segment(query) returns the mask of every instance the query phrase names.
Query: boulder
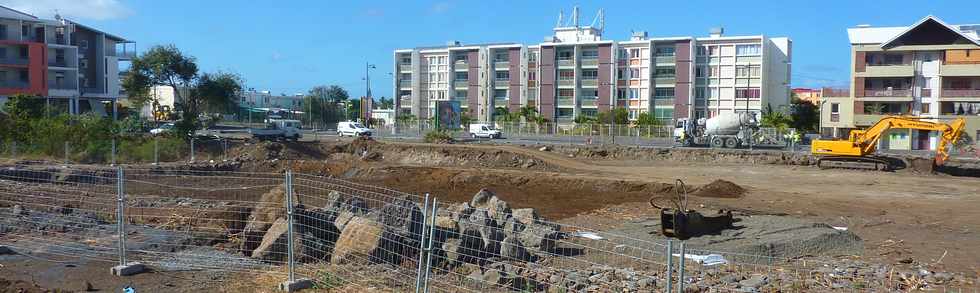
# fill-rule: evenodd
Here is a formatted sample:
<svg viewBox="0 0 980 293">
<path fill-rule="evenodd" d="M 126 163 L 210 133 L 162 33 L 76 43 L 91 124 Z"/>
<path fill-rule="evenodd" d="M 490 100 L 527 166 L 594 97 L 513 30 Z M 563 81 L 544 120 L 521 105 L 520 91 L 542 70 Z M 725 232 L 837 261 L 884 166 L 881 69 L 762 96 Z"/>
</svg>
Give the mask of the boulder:
<svg viewBox="0 0 980 293">
<path fill-rule="evenodd" d="M 540 218 L 536 212 L 533 208 L 523 208 L 521 209 L 513 209 L 512 214 L 513 218 L 519 222 L 525 225 L 531 225 L 539 222 Z"/>
<path fill-rule="evenodd" d="M 481 189 L 472 199 L 470 204 L 473 208 L 487 211 L 488 215 L 497 223 L 502 223 L 511 216 L 511 210 L 508 203 L 498 198 L 490 191 L 486 189 Z"/>
<path fill-rule="evenodd" d="M 377 216 L 377 221 L 391 232 L 400 236 L 409 242 L 408 244 L 417 243 L 421 238 L 421 233 L 423 226 L 423 215 L 421 210 L 417 204 L 405 196 L 388 203 L 383 206 Z"/>
<path fill-rule="evenodd" d="M 446 256 L 449 262 L 454 263 L 480 263 L 484 256 L 484 244 L 483 239 L 480 235 L 479 231 L 473 230 L 465 230 L 461 233 L 460 238 L 447 239 L 443 244 L 442 249 L 446 252 Z"/>
<path fill-rule="evenodd" d="M 517 234 L 518 238 L 527 248 L 542 252 L 553 252 L 556 248 L 557 242 L 560 238 L 559 227 L 554 225 L 538 224 L 533 224 L 525 227 L 522 231 Z"/>
<path fill-rule="evenodd" d="M 302 242 L 303 254 L 308 257 L 317 260 L 326 260 L 332 251 L 335 243 L 340 234 L 340 230 L 335 225 L 335 214 L 324 208 L 319 208 L 312 210 L 307 210 L 301 209 L 296 212 L 296 223 L 293 227 L 298 231 L 293 231 L 301 234 Z"/>
<path fill-rule="evenodd" d="M 369 212 L 369 207 L 366 201 L 358 197 L 352 197 L 341 193 L 337 191 L 331 191 L 327 197 L 327 201 L 324 207 L 328 210 L 336 213 L 340 213 L 344 211 L 348 211 L 358 215 L 362 215 Z"/>
<path fill-rule="evenodd" d="M 285 188 L 281 185 L 273 188 L 268 192 L 262 195 L 260 201 L 251 212 L 244 228 L 242 229 L 240 250 L 245 255 L 252 255 L 253 250 L 257 248 L 266 232 L 273 224 L 277 219 L 285 216 Z M 294 196 L 293 202 L 298 204 L 298 198 Z"/>
<path fill-rule="evenodd" d="M 339 237 L 334 248 L 331 262 L 335 264 L 342 264 L 354 262 L 360 262 L 371 258 L 380 247 L 382 235 L 384 231 L 384 227 L 379 223 L 371 219 L 360 217 L 353 217 L 346 224 Z"/>
<path fill-rule="evenodd" d="M 490 217 L 486 211 L 482 210 L 475 210 L 466 221 L 459 223 L 464 234 L 471 235 L 478 235 L 480 239 L 480 243 L 483 245 L 480 249 L 481 253 L 479 255 L 482 257 L 486 257 L 499 255 L 500 249 L 500 243 L 506 235 L 503 232 Z"/>
<path fill-rule="evenodd" d="M 251 257 L 269 261 L 277 262 L 286 261 L 288 253 L 287 247 L 288 239 L 288 221 L 282 218 L 278 218 L 271 226 L 265 234 L 259 246 L 252 252 Z M 298 234 L 294 233 L 294 240 L 293 252 L 295 258 L 301 256 L 302 248 L 301 240 Z"/>
<path fill-rule="evenodd" d="M 517 237 L 517 236 L 512 235 L 507 237 L 501 242 L 500 255 L 507 259 L 521 261 L 527 261 L 531 260 L 531 256 Z"/>
</svg>

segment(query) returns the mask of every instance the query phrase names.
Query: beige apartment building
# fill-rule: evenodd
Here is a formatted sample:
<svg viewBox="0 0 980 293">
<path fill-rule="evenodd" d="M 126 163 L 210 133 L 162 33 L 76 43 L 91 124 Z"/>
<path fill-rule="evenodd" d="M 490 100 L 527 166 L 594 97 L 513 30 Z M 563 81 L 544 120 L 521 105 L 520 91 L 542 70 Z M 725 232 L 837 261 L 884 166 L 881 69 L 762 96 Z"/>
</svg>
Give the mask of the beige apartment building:
<svg viewBox="0 0 980 293">
<path fill-rule="evenodd" d="M 980 39 L 978 35 L 979 25 L 950 25 L 933 16 L 928 16 L 911 25 L 900 27 L 873 27 L 865 25 L 847 29 L 851 45 L 851 84 L 849 90 L 824 90 L 821 102 L 821 132 L 826 136 L 846 137 L 851 129 L 867 128 L 886 115 L 911 115 L 934 121 L 947 121 L 958 118 L 967 118 L 967 135 L 973 139 L 980 137 Z M 895 129 L 882 138 L 881 149 L 918 150 L 934 150 L 937 143 L 937 133 L 917 130 Z"/>
</svg>

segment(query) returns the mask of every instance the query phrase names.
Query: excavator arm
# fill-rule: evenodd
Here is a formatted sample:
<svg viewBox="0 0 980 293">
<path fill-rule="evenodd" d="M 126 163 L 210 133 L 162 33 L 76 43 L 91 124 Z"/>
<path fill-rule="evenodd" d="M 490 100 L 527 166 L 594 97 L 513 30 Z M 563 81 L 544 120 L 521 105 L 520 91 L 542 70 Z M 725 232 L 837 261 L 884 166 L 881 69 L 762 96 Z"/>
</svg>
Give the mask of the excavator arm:
<svg viewBox="0 0 980 293">
<path fill-rule="evenodd" d="M 812 153 L 816 155 L 831 156 L 869 157 L 873 155 L 882 136 L 889 130 L 894 128 L 936 131 L 940 133 L 940 141 L 937 148 L 936 163 L 940 166 L 949 156 L 947 148 L 959 139 L 965 126 L 965 119 L 959 118 L 948 124 L 925 121 L 918 117 L 896 116 L 887 116 L 865 130 L 852 130 L 847 141 L 835 140 L 815 140 L 812 145 Z"/>
</svg>

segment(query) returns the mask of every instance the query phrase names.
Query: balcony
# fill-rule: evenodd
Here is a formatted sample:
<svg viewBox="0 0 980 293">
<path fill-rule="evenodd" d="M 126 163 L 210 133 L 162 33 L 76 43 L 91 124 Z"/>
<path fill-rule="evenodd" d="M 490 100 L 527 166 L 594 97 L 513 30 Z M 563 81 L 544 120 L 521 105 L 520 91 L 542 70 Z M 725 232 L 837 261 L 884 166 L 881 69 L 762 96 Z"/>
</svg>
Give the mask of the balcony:
<svg viewBox="0 0 980 293">
<path fill-rule="evenodd" d="M 495 87 L 501 87 L 508 86 L 510 85 L 510 81 L 509 78 L 507 79 L 495 79 L 493 83 Z"/>
<path fill-rule="evenodd" d="M 821 93 L 822 97 L 850 97 L 850 89 L 834 88 L 823 88 Z"/>
<path fill-rule="evenodd" d="M 574 107 L 575 105 L 575 101 L 573 97 L 559 97 L 556 99 L 556 103 L 558 107 Z"/>
<path fill-rule="evenodd" d="M 509 62 L 507 61 L 495 61 L 494 64 L 494 68 L 509 68 Z"/>
<path fill-rule="evenodd" d="M 581 86 L 586 87 L 596 87 L 598 84 L 598 80 L 596 79 L 585 79 L 581 80 Z"/>
<path fill-rule="evenodd" d="M 912 64 L 896 63 L 898 64 L 867 64 L 866 68 L 864 72 L 856 72 L 854 75 L 864 77 L 899 77 L 914 76 L 914 68 Z"/>
<path fill-rule="evenodd" d="M 494 106 L 497 107 L 505 107 L 508 105 L 508 101 L 509 101 L 508 97 L 494 97 Z"/>
<path fill-rule="evenodd" d="M 73 90 L 77 89 L 77 84 L 70 82 L 62 82 L 60 83 L 52 81 L 49 81 L 49 86 L 48 84 L 49 89 L 64 90 Z"/>
<path fill-rule="evenodd" d="M 906 89 L 865 89 L 862 97 L 911 97 L 911 91 Z"/>
<path fill-rule="evenodd" d="M 575 80 L 573 79 L 564 79 L 562 80 L 558 80 L 557 84 L 559 85 L 557 86 L 574 86 L 575 84 Z"/>
<path fill-rule="evenodd" d="M 469 86 L 469 85 L 468 81 L 464 80 L 456 80 L 458 81 L 454 81 L 454 87 L 457 88 L 468 88 Z"/>
<path fill-rule="evenodd" d="M 931 89 L 923 88 L 924 89 L 920 89 L 920 93 L 919 96 L 922 97 L 930 97 L 932 96 L 932 92 Z"/>
<path fill-rule="evenodd" d="M 674 63 L 676 62 L 676 57 L 672 55 L 670 56 L 659 56 L 655 57 L 655 63 L 659 64 Z"/>
<path fill-rule="evenodd" d="M 411 107 L 412 105 L 412 101 L 411 97 L 402 97 L 399 102 L 402 107 Z"/>
<path fill-rule="evenodd" d="M 410 80 L 402 80 L 398 81 L 398 86 L 401 88 L 410 88 L 412 85 L 412 81 Z"/>
<path fill-rule="evenodd" d="M 946 64 L 942 66 L 941 71 L 943 76 L 947 77 L 954 76 L 976 76 L 980 75 L 980 64 Z"/>
<path fill-rule="evenodd" d="M 6 57 L 4 58 L 0 58 L 0 65 L 8 65 L 25 66 L 29 64 L 29 60 L 25 58 L 15 57 Z"/>
<path fill-rule="evenodd" d="M 581 65 L 584 67 L 597 67 L 598 65 L 598 60 L 596 59 L 584 59 L 581 61 Z"/>
<path fill-rule="evenodd" d="M 563 59 L 565 60 L 560 59 L 558 60 L 557 61 L 557 65 L 560 67 L 572 67 L 575 65 L 574 60 L 570 59 Z"/>
<path fill-rule="evenodd" d="M 855 114 L 853 119 L 856 126 L 868 126 L 872 125 L 876 123 L 887 115 L 875 114 Z M 831 121 L 833 122 L 834 118 L 832 113 Z M 839 116 L 837 120 L 839 121 Z"/>
<path fill-rule="evenodd" d="M 592 108 L 597 107 L 597 103 L 598 97 L 592 96 L 588 97 L 581 97 L 581 106 L 584 107 L 590 107 Z"/>
<path fill-rule="evenodd" d="M 456 60 L 454 63 L 454 65 L 458 66 L 462 66 L 464 67 L 468 65 L 468 60 L 462 59 L 464 60 Z"/>
<path fill-rule="evenodd" d="M 398 66 L 399 71 L 404 72 L 411 72 L 412 70 L 412 65 L 408 64 L 403 64 Z"/>
<path fill-rule="evenodd" d="M 68 67 L 67 61 L 63 59 L 59 60 L 55 59 L 57 60 L 52 60 L 48 62 L 48 66 L 51 67 Z"/>
<path fill-rule="evenodd" d="M 11 89 L 25 89 L 29 87 L 29 83 L 26 81 L 0 81 L 0 88 Z"/>
<path fill-rule="evenodd" d="M 980 98 L 980 89 L 943 89 L 941 92 L 941 97 L 946 98 Z"/>
</svg>

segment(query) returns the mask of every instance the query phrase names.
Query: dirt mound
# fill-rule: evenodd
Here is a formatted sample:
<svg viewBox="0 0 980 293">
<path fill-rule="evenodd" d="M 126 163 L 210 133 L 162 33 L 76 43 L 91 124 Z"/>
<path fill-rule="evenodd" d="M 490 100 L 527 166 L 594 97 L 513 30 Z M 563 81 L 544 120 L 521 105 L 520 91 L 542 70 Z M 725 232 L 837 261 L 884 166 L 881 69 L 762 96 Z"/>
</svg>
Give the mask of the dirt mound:
<svg viewBox="0 0 980 293">
<path fill-rule="evenodd" d="M 740 198 L 747 191 L 742 187 L 732 182 L 719 179 L 702 186 L 694 190 L 690 195 L 701 197 L 726 198 Z"/>
</svg>

